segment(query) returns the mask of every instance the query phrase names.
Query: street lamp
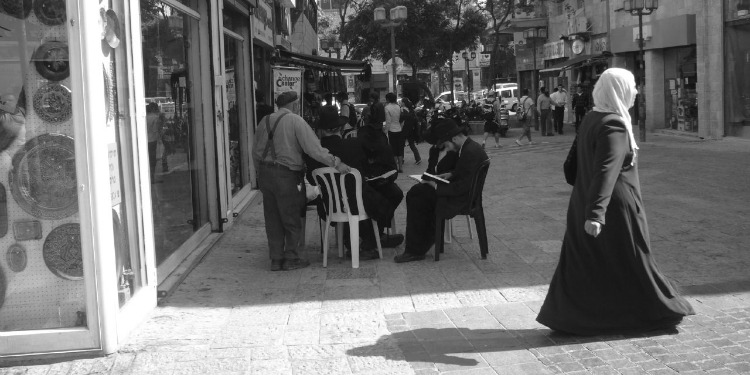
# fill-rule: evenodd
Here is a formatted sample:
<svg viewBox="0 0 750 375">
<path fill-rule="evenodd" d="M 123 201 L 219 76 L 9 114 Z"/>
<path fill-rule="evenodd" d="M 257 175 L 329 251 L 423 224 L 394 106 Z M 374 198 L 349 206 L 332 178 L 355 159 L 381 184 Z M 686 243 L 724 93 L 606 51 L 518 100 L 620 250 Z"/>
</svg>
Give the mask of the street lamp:
<svg viewBox="0 0 750 375">
<path fill-rule="evenodd" d="M 638 23 L 639 27 L 638 42 L 642 66 L 637 69 L 637 79 L 639 84 L 643 83 L 645 76 L 645 57 L 644 46 L 643 23 L 642 19 L 643 15 L 649 15 L 658 8 L 658 0 L 623 0 L 623 11 L 629 12 L 634 16 L 638 16 Z M 639 106 L 638 118 L 640 137 L 640 142 L 645 142 L 646 138 L 645 119 L 644 121 L 645 114 L 641 115 Z M 640 98 L 644 97 L 640 94 Z"/>
<path fill-rule="evenodd" d="M 328 53 L 328 55 L 329 59 L 331 55 L 332 41 L 327 39 L 324 39 L 320 41 L 321 47 L 321 49 Z"/>
<path fill-rule="evenodd" d="M 468 51 L 462 51 L 462 57 L 465 61 L 465 68 L 467 79 L 466 92 L 470 94 L 473 89 L 473 84 L 471 74 L 469 67 L 469 61 L 476 59 L 476 52 L 473 51 L 469 53 Z"/>
<path fill-rule="evenodd" d="M 342 46 L 342 45 L 341 41 L 337 40 L 329 39 L 325 39 L 320 41 L 321 45 L 321 49 L 328 53 L 328 57 L 330 58 L 331 57 L 331 53 L 335 50 L 337 54 L 337 58 L 341 59 L 340 58 L 340 53 Z"/>
<path fill-rule="evenodd" d="M 386 18 L 386 10 L 382 7 L 375 8 L 374 13 L 374 19 L 381 27 L 390 28 L 391 51 L 392 71 L 392 83 L 394 92 L 397 91 L 396 80 L 396 65 L 395 34 L 395 28 L 401 25 L 407 19 L 407 8 L 404 6 L 397 6 L 390 9 L 390 19 Z"/>
<path fill-rule="evenodd" d="M 547 39 L 547 28 L 532 28 L 530 29 L 524 30 L 523 35 L 526 40 L 532 40 L 532 59 L 533 63 L 532 82 L 532 95 L 538 95 L 538 86 L 537 88 L 538 80 L 537 66 L 536 64 L 537 60 L 536 43 L 537 39 L 543 40 Z"/>
<path fill-rule="evenodd" d="M 337 55 L 337 59 L 340 59 L 340 53 L 342 48 L 342 44 L 340 40 L 335 40 L 333 43 L 333 49 L 336 51 Z"/>
</svg>

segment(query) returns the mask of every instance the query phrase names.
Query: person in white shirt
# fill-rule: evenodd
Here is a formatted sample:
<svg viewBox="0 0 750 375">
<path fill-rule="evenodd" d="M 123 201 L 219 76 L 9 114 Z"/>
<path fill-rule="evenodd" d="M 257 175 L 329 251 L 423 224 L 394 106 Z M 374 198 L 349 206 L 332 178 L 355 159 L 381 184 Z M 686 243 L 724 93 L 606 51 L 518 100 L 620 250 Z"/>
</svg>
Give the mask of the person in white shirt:
<svg viewBox="0 0 750 375">
<path fill-rule="evenodd" d="M 563 134 L 563 126 L 565 107 L 567 103 L 567 93 L 564 89 L 562 84 L 559 84 L 555 92 L 550 97 L 553 103 L 554 107 L 553 117 L 554 121 L 554 128 L 557 133 L 561 135 Z"/>
<path fill-rule="evenodd" d="M 390 93 L 386 94 L 386 102 L 385 110 L 386 128 L 390 145 L 391 145 L 396 162 L 398 172 L 401 173 L 402 171 L 405 143 L 405 139 L 402 132 L 401 113 L 401 108 L 397 103 L 397 97 L 395 93 Z"/>
</svg>

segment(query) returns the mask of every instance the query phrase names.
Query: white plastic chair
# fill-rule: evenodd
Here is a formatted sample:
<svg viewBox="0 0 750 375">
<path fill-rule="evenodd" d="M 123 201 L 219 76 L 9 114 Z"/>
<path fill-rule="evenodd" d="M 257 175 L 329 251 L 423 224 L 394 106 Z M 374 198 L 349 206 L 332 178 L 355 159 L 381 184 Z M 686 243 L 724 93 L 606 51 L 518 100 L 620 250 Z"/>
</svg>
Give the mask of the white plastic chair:
<svg viewBox="0 0 750 375">
<path fill-rule="evenodd" d="M 359 268 L 359 221 L 370 219 L 365 211 L 362 198 L 362 179 L 358 170 L 352 169 L 350 173 L 342 175 L 334 168 L 326 167 L 313 170 L 314 178 L 320 188 L 323 199 L 328 201 L 326 208 L 326 221 L 323 236 L 323 266 L 327 268 L 328 240 L 328 233 L 332 222 L 337 223 L 337 236 L 339 257 L 343 257 L 343 223 L 349 223 L 352 260 L 352 268 Z M 350 197 L 347 191 L 345 181 L 347 177 L 355 179 L 355 188 L 353 200 L 357 206 L 350 208 Z M 382 251 L 377 223 L 373 220 L 373 229 L 380 258 L 382 259 Z"/>
<path fill-rule="evenodd" d="M 446 224 L 446 230 L 444 236 L 444 242 L 449 243 L 453 242 L 452 241 L 453 231 L 453 219 L 447 219 L 445 220 Z M 471 223 L 469 215 L 464 215 L 466 218 L 469 234 L 471 239 L 473 239 L 473 235 Z"/>
</svg>

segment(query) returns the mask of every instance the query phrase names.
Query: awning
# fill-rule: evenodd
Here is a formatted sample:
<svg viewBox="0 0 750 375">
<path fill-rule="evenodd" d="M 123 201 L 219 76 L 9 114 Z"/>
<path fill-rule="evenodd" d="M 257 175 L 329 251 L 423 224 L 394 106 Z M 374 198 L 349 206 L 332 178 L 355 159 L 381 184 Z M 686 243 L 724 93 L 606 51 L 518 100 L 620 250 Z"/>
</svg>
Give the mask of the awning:
<svg viewBox="0 0 750 375">
<path fill-rule="evenodd" d="M 365 67 L 367 62 L 359 60 L 345 60 L 320 56 L 297 53 L 289 51 L 279 50 L 281 64 L 285 62 L 295 65 L 298 65 L 326 70 L 337 70 L 343 72 L 349 72 L 360 73 Z"/>
<path fill-rule="evenodd" d="M 564 61 L 544 69 L 539 70 L 540 73 L 549 72 L 553 72 L 558 71 L 569 68 L 574 66 L 586 64 L 593 62 L 606 60 L 607 56 L 600 54 L 595 55 L 580 55 L 571 59 Z"/>
</svg>

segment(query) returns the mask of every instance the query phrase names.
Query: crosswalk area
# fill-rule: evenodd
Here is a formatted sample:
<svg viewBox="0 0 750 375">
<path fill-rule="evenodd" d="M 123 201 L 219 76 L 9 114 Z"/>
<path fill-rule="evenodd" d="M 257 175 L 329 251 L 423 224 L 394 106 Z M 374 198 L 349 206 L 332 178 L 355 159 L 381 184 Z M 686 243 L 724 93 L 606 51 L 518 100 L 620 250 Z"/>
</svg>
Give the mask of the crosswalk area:
<svg viewBox="0 0 750 375">
<path fill-rule="evenodd" d="M 522 147 L 511 141 L 510 143 L 503 143 L 503 146 L 499 148 L 495 147 L 494 142 L 490 141 L 486 146 L 485 151 L 490 157 L 502 155 L 526 153 L 544 153 L 562 151 L 568 151 L 570 147 L 570 143 L 566 142 L 544 142 L 534 141 L 534 144 L 530 144 L 522 143 Z"/>
</svg>

